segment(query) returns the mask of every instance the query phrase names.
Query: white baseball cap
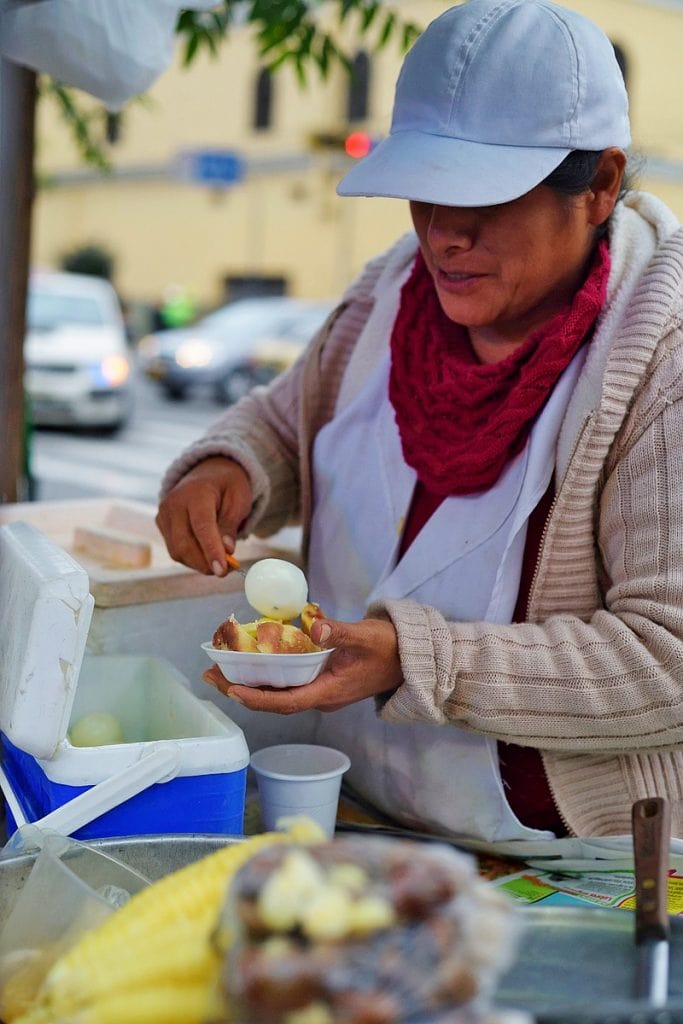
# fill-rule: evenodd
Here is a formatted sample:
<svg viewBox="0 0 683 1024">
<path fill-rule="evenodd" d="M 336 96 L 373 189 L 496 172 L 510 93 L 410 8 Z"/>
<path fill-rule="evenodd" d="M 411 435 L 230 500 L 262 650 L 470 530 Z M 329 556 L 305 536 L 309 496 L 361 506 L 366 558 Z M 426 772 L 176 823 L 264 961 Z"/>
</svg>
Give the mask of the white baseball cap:
<svg viewBox="0 0 683 1024">
<path fill-rule="evenodd" d="M 436 18 L 421 34 L 405 58 L 396 87 L 390 134 L 343 177 L 337 189 L 339 195 L 392 197 L 453 206 L 493 205 L 515 199 L 534 188 L 574 149 L 599 151 L 612 146 L 626 149 L 630 143 L 627 92 L 611 41 L 600 28 L 582 15 L 547 0 L 467 0 Z"/>
</svg>

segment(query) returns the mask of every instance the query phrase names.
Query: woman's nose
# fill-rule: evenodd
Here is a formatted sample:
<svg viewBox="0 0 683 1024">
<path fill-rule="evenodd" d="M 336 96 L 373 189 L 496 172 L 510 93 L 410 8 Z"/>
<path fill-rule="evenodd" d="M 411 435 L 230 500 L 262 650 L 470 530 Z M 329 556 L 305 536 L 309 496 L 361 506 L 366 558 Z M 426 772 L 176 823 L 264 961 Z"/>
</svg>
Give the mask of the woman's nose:
<svg viewBox="0 0 683 1024">
<path fill-rule="evenodd" d="M 453 248 L 468 249 L 472 246 L 476 232 L 476 221 L 475 210 L 461 207 L 452 207 L 433 205 L 427 231 L 429 245 L 435 251 L 443 251 Z"/>
</svg>

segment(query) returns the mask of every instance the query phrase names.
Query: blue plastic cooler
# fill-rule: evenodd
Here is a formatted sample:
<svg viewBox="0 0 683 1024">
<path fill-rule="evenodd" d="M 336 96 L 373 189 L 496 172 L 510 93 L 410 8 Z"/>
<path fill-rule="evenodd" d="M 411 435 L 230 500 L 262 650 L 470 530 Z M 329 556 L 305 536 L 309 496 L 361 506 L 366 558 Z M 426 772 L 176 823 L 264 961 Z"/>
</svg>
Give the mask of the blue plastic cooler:
<svg viewBox="0 0 683 1024">
<path fill-rule="evenodd" d="M 16 522 L 0 527 L 0 573 L 4 582 L 0 594 L 0 724 L 4 773 L 26 821 L 37 821 L 104 781 L 133 775 L 156 751 L 173 766 L 162 778 L 94 818 L 72 833 L 78 838 L 173 833 L 241 834 L 242 830 L 249 751 L 242 730 L 217 706 L 194 695 L 187 680 L 165 659 L 152 655 L 83 655 L 93 606 L 86 570 L 42 533 L 26 523 Z M 110 711 L 122 725 L 124 742 L 90 747 L 74 747 L 67 736 L 72 723 L 92 711 Z M 8 806 L 8 834 L 16 825 Z"/>
</svg>

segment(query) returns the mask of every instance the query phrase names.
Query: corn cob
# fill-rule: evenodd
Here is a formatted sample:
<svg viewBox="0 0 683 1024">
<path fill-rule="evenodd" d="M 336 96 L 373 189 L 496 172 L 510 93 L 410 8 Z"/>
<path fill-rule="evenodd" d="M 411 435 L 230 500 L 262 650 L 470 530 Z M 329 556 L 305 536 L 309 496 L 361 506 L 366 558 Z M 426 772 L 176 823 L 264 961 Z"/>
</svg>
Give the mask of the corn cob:
<svg viewBox="0 0 683 1024">
<path fill-rule="evenodd" d="M 214 1000 L 211 986 L 204 982 L 177 984 L 168 982 L 139 990 L 107 994 L 73 1016 L 62 1017 L 50 1024 L 207 1024 L 214 1010 Z"/>
<path fill-rule="evenodd" d="M 211 974 L 218 966 L 218 957 L 210 943 L 204 940 L 211 932 L 215 915 L 203 914 L 194 921 L 182 921 L 160 933 L 150 933 L 146 940 L 126 945 L 117 959 L 111 958 L 106 961 L 106 970 L 99 968 L 88 976 L 87 997 L 91 1001 L 106 997 L 112 992 L 135 990 L 154 984 L 162 984 L 170 978 L 179 984 L 188 985 L 200 982 Z M 81 966 L 65 967 L 63 960 L 60 966 L 66 969 L 49 973 L 44 992 L 52 992 L 53 987 L 65 996 L 77 985 L 81 993 Z"/>
<path fill-rule="evenodd" d="M 50 1010 L 42 1006 L 36 1006 L 27 1012 L 19 1018 L 15 1018 L 18 1024 L 46 1024 L 55 1024 L 55 1019 Z M 8 1022 L 14 1018 L 6 1017 Z"/>
<path fill-rule="evenodd" d="M 166 877 L 137 894 L 99 926 L 88 933 L 49 969 L 34 1007 L 15 1024 L 143 1024 L 201 1024 L 208 1019 L 220 965 L 219 955 L 211 947 L 211 937 L 228 885 L 238 868 L 261 848 L 280 842 L 318 840 L 316 833 L 297 836 L 295 827 L 290 833 L 266 833 L 226 847 Z"/>
</svg>

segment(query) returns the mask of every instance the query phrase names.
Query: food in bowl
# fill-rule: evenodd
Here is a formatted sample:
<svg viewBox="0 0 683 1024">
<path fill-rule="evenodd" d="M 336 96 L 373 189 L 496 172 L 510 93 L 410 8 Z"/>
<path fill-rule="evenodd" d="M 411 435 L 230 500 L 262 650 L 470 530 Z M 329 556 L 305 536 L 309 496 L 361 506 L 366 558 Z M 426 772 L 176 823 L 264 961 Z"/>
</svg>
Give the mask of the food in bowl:
<svg viewBox="0 0 683 1024">
<path fill-rule="evenodd" d="M 265 618 L 242 626 L 232 615 L 216 628 L 213 638 L 213 646 L 219 649 L 256 653 L 281 654 L 300 654 L 316 652 L 322 650 L 310 638 L 307 632 L 291 623 L 287 623 Z"/>
<path fill-rule="evenodd" d="M 310 634 L 314 621 L 324 619 L 325 615 L 320 606 L 312 602 L 307 602 L 299 609 L 301 626 L 297 626 L 291 621 L 284 621 L 266 616 L 243 625 L 232 615 L 218 626 L 213 635 L 212 644 L 215 649 L 255 653 L 278 654 L 308 654 L 323 650 L 311 640 Z"/>
<path fill-rule="evenodd" d="M 213 635 L 212 642 L 201 645 L 229 682 L 245 685 L 283 687 L 304 685 L 314 680 L 321 672 L 331 653 L 315 644 L 310 635 L 313 624 L 326 616 L 318 604 L 308 601 L 308 585 L 305 575 L 297 566 L 280 559 L 264 559 L 254 563 L 245 575 L 245 594 L 250 605 L 263 616 L 251 622 L 241 623 L 233 616 L 220 623 Z"/>
<path fill-rule="evenodd" d="M 211 643 L 202 643 L 202 648 L 218 666 L 228 681 L 244 685 L 284 687 L 306 685 L 320 674 L 333 650 L 321 648 L 310 639 L 310 631 L 314 622 L 325 617 L 324 612 L 316 603 L 308 602 L 301 611 L 300 625 L 265 618 L 242 624 L 232 615 L 219 625 L 215 631 Z"/>
<path fill-rule="evenodd" d="M 268 558 L 255 562 L 246 573 L 245 582 L 245 595 L 250 605 L 264 617 L 280 621 L 288 621 L 299 616 L 308 600 L 308 585 L 305 575 L 299 567 L 282 559 Z"/>
</svg>

